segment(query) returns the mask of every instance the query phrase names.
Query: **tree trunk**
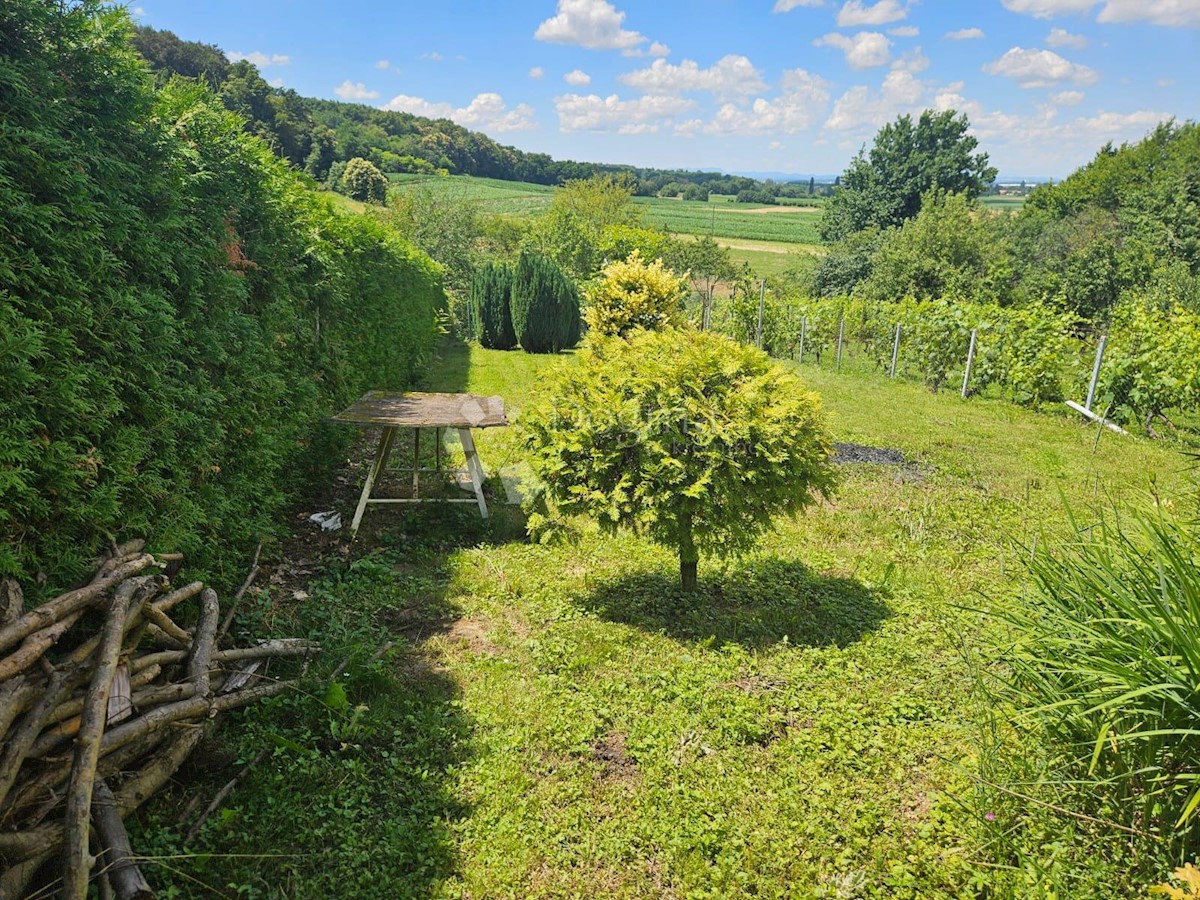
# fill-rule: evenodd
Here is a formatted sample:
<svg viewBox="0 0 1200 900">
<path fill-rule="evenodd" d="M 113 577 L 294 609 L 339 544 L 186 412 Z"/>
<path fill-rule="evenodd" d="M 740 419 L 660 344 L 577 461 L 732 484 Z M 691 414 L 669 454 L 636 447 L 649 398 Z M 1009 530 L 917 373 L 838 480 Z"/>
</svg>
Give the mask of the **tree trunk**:
<svg viewBox="0 0 1200 900">
<path fill-rule="evenodd" d="M 681 517 L 680 524 L 679 550 L 680 554 L 680 573 L 682 589 L 686 592 L 693 592 L 696 588 L 697 582 L 698 553 L 693 539 L 690 515 Z"/>
<path fill-rule="evenodd" d="M 698 561 L 680 559 L 680 566 L 681 584 L 684 591 L 689 592 L 693 592 L 697 586 L 697 575 Z"/>
</svg>

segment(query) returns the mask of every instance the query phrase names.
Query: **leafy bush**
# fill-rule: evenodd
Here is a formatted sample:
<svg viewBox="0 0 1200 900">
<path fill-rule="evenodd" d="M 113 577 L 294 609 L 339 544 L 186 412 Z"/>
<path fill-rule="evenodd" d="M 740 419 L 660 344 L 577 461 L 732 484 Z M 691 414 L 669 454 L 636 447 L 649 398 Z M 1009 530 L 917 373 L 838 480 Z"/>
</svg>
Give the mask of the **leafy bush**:
<svg viewBox="0 0 1200 900">
<path fill-rule="evenodd" d="M 578 344 L 582 329 L 578 293 L 573 282 L 553 260 L 531 251 L 523 251 L 520 255 L 513 277 L 510 305 L 512 323 L 515 335 L 522 348 L 531 353 L 554 353 Z"/>
<path fill-rule="evenodd" d="M 371 162 L 360 157 L 356 157 L 349 160 L 342 171 L 339 181 L 340 190 L 353 199 L 363 202 L 383 204 L 386 200 L 388 182 L 386 176 Z"/>
<path fill-rule="evenodd" d="M 902 339 L 901 357 L 906 368 L 917 373 L 928 387 L 935 392 L 945 383 L 951 371 L 964 364 L 968 348 L 970 327 L 968 323 L 966 307 L 943 300 L 919 301 L 907 300 L 901 305 Z"/>
<path fill-rule="evenodd" d="M 1082 529 L 1078 540 L 1057 552 L 1039 551 L 1030 564 L 1035 590 L 1028 601 L 1003 608 L 1002 617 L 1012 627 L 1014 644 L 1004 650 L 1011 671 L 1010 700 L 1025 711 L 1018 723 L 1047 745 L 1064 784 L 1077 786 L 1075 801 L 1109 820 L 1168 841 L 1183 855 L 1200 847 L 1196 815 L 1200 799 L 1200 548 L 1200 535 L 1195 524 L 1174 518 L 1160 508 Z"/>
<path fill-rule="evenodd" d="M 1149 432 L 1156 418 L 1166 420 L 1166 411 L 1177 408 L 1194 409 L 1200 401 L 1200 316 L 1182 309 L 1164 310 L 1139 298 L 1122 304 L 1114 313 L 1102 374 L 1101 403 L 1112 407 L 1113 415 L 1121 419 L 1136 418 Z"/>
<path fill-rule="evenodd" d="M 683 587 L 694 589 L 699 553 L 722 556 L 746 550 L 779 512 L 795 513 L 832 488 L 831 450 L 819 402 L 792 373 L 770 362 L 767 355 L 710 332 L 668 330 L 635 332 L 626 340 L 600 337 L 583 351 L 578 365 L 562 366 L 543 381 L 542 400 L 522 415 L 523 439 L 534 467 L 563 512 L 591 514 L 606 529 L 632 528 L 679 552 Z"/>
<path fill-rule="evenodd" d="M 185 551 L 197 565 L 212 564 L 223 547 L 260 538 L 289 494 L 330 460 L 347 438 L 320 422 L 366 386 L 399 388 L 411 382 L 436 336 L 434 311 L 444 300 L 437 266 L 377 222 L 334 213 L 202 86 L 174 81 L 157 97 L 144 64 L 129 47 L 127 15 L 90 2 L 70 6 L 15 0 L 0 7 L 0 256 L 0 574 L 45 574 L 47 590 L 71 582 L 107 533 L 148 534 L 156 546 Z"/>
<path fill-rule="evenodd" d="M 489 263 L 477 272 L 472 282 L 470 307 L 472 317 L 469 329 L 471 337 L 488 349 L 511 350 L 518 345 L 511 318 L 510 302 L 513 280 L 513 269 L 505 263 Z"/>
<path fill-rule="evenodd" d="M 600 277 L 587 292 L 589 302 L 585 315 L 588 328 L 600 335 L 626 336 L 634 329 L 660 330 L 678 323 L 681 304 L 688 291 L 687 280 L 667 270 L 660 259 L 648 264 L 642 258 L 639 251 L 634 250 L 626 260 L 610 263 L 602 269 Z"/>
</svg>

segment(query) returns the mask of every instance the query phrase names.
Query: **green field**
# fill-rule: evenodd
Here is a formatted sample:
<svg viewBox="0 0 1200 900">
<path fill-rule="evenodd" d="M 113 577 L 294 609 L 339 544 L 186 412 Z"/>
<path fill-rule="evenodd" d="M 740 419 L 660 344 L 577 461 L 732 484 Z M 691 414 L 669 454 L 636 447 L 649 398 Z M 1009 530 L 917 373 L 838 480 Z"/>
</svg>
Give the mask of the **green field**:
<svg viewBox="0 0 1200 900">
<path fill-rule="evenodd" d="M 716 197 L 711 203 L 635 196 L 634 202 L 641 211 L 646 223 L 672 232 L 735 239 L 810 244 L 819 243 L 816 227 L 820 214 L 815 208 L 729 203 L 728 198 Z M 443 199 L 471 203 L 482 213 L 521 216 L 537 216 L 550 205 L 554 189 L 548 186 L 467 176 L 396 175 L 391 176 L 393 191 L 403 194 L 409 191 L 426 190 Z"/>
<path fill-rule="evenodd" d="M 736 266 L 747 261 L 755 274 L 760 277 L 780 275 L 787 271 L 812 268 L 826 252 L 824 247 L 818 244 L 799 244 L 795 243 L 723 238 L 716 238 L 717 243 L 729 249 L 731 258 Z"/>
<path fill-rule="evenodd" d="M 1026 196 L 1008 196 L 986 195 L 980 198 L 980 203 L 988 208 L 1015 211 L 1022 208 L 1026 200 Z"/>
<path fill-rule="evenodd" d="M 336 539 L 322 560 L 305 559 L 304 603 L 288 584 L 256 596 L 245 612 L 254 634 L 312 634 L 325 648 L 310 672 L 309 689 L 244 713 L 245 726 L 224 732 L 241 761 L 270 746 L 271 759 L 250 772 L 194 841 L 183 846 L 168 803 L 134 837 L 154 881 L 170 884 L 171 896 L 449 898 L 668 897 L 927 898 L 1144 896 L 1145 876 L 1084 847 L 1080 822 L 1047 809 L 993 806 L 977 790 L 985 716 L 968 657 L 987 650 L 988 619 L 974 611 L 1020 590 L 1024 546 L 1036 533 L 1051 539 L 1067 527 L 1066 502 L 1085 517 L 1096 498 L 1144 495 L 1152 471 L 1162 493 L 1183 483 L 1185 464 L 1166 446 L 1094 432 L 1062 414 L 1034 414 L 1004 402 L 929 393 L 917 384 L 805 365 L 800 375 L 823 396 L 835 440 L 901 450 L 909 466 L 845 465 L 839 494 L 797 520 L 782 519 L 757 552 L 729 563 L 703 561 L 699 593 L 681 596 L 673 554 L 633 535 L 610 537 L 577 520 L 553 544 L 529 543 L 518 508 L 504 505 L 499 487 L 490 524 L 467 511 L 375 509 L 354 545 Z M 535 375 L 558 359 L 448 346 L 427 387 L 502 395 L 513 420 L 535 392 Z M 518 472 L 523 454 L 512 428 L 482 431 L 479 450 L 491 471 Z M 360 462 L 330 505 L 348 519 L 363 470 Z M 229 776 L 218 770 L 180 793 L 210 797 Z M 351 662 L 333 692 L 322 681 L 347 656 Z M 1073 890 L 1052 891 L 1045 863 Z M 1031 857 L 1005 855 L 1015 845 Z"/>
</svg>

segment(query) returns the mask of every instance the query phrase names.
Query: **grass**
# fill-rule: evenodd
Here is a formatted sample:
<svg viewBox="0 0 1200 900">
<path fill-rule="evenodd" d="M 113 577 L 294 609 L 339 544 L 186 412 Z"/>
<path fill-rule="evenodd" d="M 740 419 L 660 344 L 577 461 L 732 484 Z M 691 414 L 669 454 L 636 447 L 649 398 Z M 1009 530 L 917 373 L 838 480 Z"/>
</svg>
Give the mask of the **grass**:
<svg viewBox="0 0 1200 900">
<path fill-rule="evenodd" d="M 770 206 L 731 203 L 717 197 L 711 203 L 638 196 L 633 202 L 641 209 L 646 223 L 678 233 L 700 235 L 712 233 L 716 237 L 744 240 L 809 244 L 820 243 L 816 228 L 820 213 L 814 208 L 787 206 Z M 391 177 L 393 191 L 427 190 L 444 199 L 470 203 L 483 213 L 521 216 L 537 216 L 549 207 L 555 189 L 549 186 L 466 176 L 393 175 Z"/>
<path fill-rule="evenodd" d="M 816 244 L 801 244 L 782 242 L 719 238 L 716 243 L 728 248 L 734 264 L 749 263 L 754 274 L 760 277 L 779 275 L 790 270 L 813 268 L 825 252 L 824 246 Z"/>
<path fill-rule="evenodd" d="M 824 398 L 835 439 L 903 450 L 910 466 L 848 465 L 838 497 L 796 521 L 783 521 L 754 555 L 724 564 L 702 561 L 700 593 L 686 598 L 675 590 L 676 563 L 669 553 L 634 536 L 604 537 L 585 522 L 573 522 L 550 544 L 526 543 L 519 509 L 498 503 L 488 524 L 460 508 L 369 512 L 366 532 L 343 559 L 334 553 L 303 603 L 271 591 L 253 599 L 245 623 L 257 633 L 313 634 L 327 647 L 310 675 L 310 693 L 281 699 L 247 714 L 224 738 L 243 759 L 270 745 L 274 758 L 251 773 L 190 848 L 181 847 L 166 803 L 144 821 L 134 846 L 168 860 L 150 874 L 177 895 L 208 896 L 200 884 L 250 897 L 723 897 L 750 896 L 923 898 L 1033 896 L 1037 866 L 996 861 L 991 826 L 1014 832 L 1021 822 L 987 823 L 972 800 L 982 717 L 966 652 L 980 643 L 981 619 L 965 609 L 1016 592 L 1023 544 L 1035 534 L 1065 532 L 1064 500 L 1083 510 L 1098 496 L 1143 495 L 1151 472 L 1163 492 L 1182 482 L 1182 463 L 1168 447 L 1095 432 L 1062 415 L 1037 415 L 1002 402 L 930 394 L 916 384 L 804 364 L 800 374 Z M 433 389 L 500 394 L 516 419 L 550 358 L 449 346 L 427 383 Z M 1083 867 L 1096 896 L 1139 896 L 1137 877 L 1088 853 L 1058 821 L 1030 853 L 1056 852 Z M 480 432 L 480 453 L 491 471 L 519 468 L 521 454 L 513 428 Z M 322 679 L 347 654 L 354 659 L 336 690 L 328 693 Z M 218 771 L 188 789 L 211 795 L 230 775 Z M 375 663 L 366 659 L 387 640 L 397 646 Z"/>
</svg>

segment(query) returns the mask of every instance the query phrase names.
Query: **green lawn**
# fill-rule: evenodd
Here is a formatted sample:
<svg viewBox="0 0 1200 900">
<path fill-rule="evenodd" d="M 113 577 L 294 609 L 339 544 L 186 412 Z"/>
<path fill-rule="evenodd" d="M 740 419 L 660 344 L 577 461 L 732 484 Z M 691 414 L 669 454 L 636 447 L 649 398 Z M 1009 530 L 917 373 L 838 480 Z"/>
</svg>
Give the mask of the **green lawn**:
<svg viewBox="0 0 1200 900">
<path fill-rule="evenodd" d="M 181 846 L 164 803 L 133 843 L 163 860 L 146 868 L 180 895 L 207 896 L 209 888 L 252 897 L 846 897 L 911 898 L 1033 896 L 1038 873 L 997 858 L 992 842 L 1019 829 L 1020 821 L 987 821 L 972 796 L 983 725 L 964 651 L 978 650 L 986 623 L 972 610 L 1017 589 L 1024 543 L 1065 529 L 1064 500 L 1084 515 L 1095 497 L 1140 497 L 1154 472 L 1162 491 L 1182 482 L 1182 462 L 1165 446 L 1096 432 L 1059 413 L 1035 414 L 998 401 L 971 400 L 870 374 L 838 373 L 805 364 L 800 373 L 823 397 L 835 440 L 903 450 L 911 466 L 850 465 L 836 498 L 779 529 L 745 560 L 701 563 L 701 591 L 688 598 L 676 590 L 677 564 L 669 553 L 634 536 L 606 537 L 576 521 L 549 544 L 526 542 L 519 509 L 494 501 L 497 515 L 486 525 L 464 510 L 376 511 L 346 559 L 332 552 L 301 602 L 279 588 L 252 601 L 246 616 L 253 633 L 314 634 L 327 645 L 306 694 L 273 701 L 224 733 L 242 759 L 272 746 L 272 760 L 252 772 L 190 847 Z M 535 375 L 557 359 L 449 346 L 427 381 L 430 388 L 501 394 L 514 420 L 532 395 Z M 1059 859 L 1080 861 L 1107 896 L 1138 896 L 1103 859 L 1084 860 L 1063 825 L 1045 838 Z M 485 465 L 511 473 L 522 459 L 515 429 L 494 429 L 478 438 Z M 354 660 L 332 693 L 320 681 L 347 654 Z M 221 770 L 188 788 L 209 797 L 230 775 Z M 396 647 L 375 663 L 366 659 L 388 640 Z M 353 487 L 336 502 L 348 520 Z"/>
</svg>

